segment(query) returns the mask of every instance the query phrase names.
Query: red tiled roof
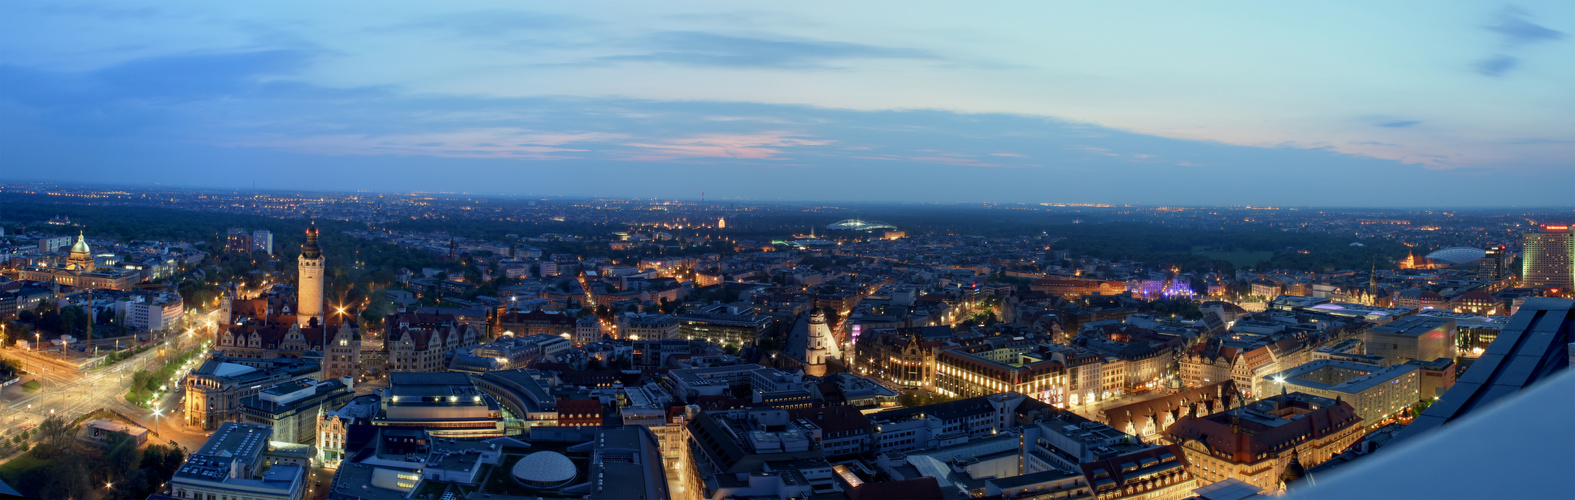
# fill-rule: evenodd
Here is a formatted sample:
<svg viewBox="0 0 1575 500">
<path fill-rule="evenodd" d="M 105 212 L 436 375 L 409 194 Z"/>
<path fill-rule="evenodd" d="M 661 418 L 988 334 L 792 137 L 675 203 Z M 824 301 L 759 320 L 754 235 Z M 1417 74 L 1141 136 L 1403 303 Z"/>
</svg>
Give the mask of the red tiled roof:
<svg viewBox="0 0 1575 500">
<path fill-rule="evenodd" d="M 1360 424 L 1360 418 L 1349 403 L 1339 401 L 1332 405 L 1322 407 L 1302 416 L 1271 427 L 1245 419 L 1241 420 L 1242 433 L 1232 433 L 1233 419 L 1229 413 L 1223 413 L 1197 418 L 1186 417 L 1173 424 L 1167 431 L 1177 443 L 1187 440 L 1200 440 L 1210 450 L 1228 457 L 1236 463 L 1252 463 L 1258 461 L 1258 455 L 1282 449 L 1305 438 L 1314 439 Z"/>
<path fill-rule="evenodd" d="M 1233 379 L 1157 398 L 1121 406 L 1104 409 L 1105 422 L 1113 428 L 1125 432 L 1129 424 L 1134 428 L 1142 428 L 1145 419 L 1155 421 L 1156 427 L 1164 421 L 1161 417 L 1163 413 L 1171 413 L 1172 418 L 1177 420 L 1191 414 L 1191 405 L 1197 404 L 1199 415 L 1206 415 L 1222 410 L 1232 403 L 1236 391 Z"/>
</svg>

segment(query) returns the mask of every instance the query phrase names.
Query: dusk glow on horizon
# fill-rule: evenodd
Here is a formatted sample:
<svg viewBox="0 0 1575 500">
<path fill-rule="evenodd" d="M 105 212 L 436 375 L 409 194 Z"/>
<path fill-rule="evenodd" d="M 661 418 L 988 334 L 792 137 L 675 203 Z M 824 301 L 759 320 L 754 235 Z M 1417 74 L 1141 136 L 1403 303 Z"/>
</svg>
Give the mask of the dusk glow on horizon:
<svg viewBox="0 0 1575 500">
<path fill-rule="evenodd" d="M 432 191 L 519 195 L 698 198 L 703 190 L 716 200 L 812 200 L 1318 206 L 1565 206 L 1575 173 L 1575 2 L 1330 2 L 1034 2 L 990 4 L 626 2 L 570 3 L 8 2 L 0 6 L 0 144 L 5 181 L 338 191 Z"/>
</svg>

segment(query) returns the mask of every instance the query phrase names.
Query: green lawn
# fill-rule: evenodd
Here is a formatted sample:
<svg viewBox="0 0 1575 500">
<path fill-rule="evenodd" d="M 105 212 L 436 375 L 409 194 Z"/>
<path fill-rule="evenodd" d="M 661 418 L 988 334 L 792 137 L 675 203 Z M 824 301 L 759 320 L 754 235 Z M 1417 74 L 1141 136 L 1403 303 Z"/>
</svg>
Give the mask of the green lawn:
<svg viewBox="0 0 1575 500">
<path fill-rule="evenodd" d="M 27 382 L 20 385 L 25 392 L 36 392 L 41 389 L 41 383 L 36 380 L 31 380 Z"/>
<path fill-rule="evenodd" d="M 3 464 L 0 464 L 0 479 L 13 486 L 17 484 L 20 478 L 33 472 L 37 469 L 47 464 L 48 462 L 34 457 L 31 450 Z"/>
</svg>

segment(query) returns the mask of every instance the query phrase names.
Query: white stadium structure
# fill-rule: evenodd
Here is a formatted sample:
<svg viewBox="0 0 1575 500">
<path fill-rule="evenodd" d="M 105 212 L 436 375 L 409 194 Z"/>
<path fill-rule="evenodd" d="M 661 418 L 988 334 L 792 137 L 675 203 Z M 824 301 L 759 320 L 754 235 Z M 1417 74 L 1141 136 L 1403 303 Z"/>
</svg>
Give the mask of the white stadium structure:
<svg viewBox="0 0 1575 500">
<path fill-rule="evenodd" d="M 890 229 L 895 230 L 896 226 L 883 222 L 879 221 L 855 219 L 847 219 L 828 225 L 828 229 L 839 230 L 870 231 L 880 229 Z"/>
<path fill-rule="evenodd" d="M 1485 250 L 1471 247 L 1450 247 L 1435 251 L 1426 255 L 1427 259 L 1442 265 L 1457 265 L 1466 264 L 1478 261 L 1485 257 Z"/>
</svg>

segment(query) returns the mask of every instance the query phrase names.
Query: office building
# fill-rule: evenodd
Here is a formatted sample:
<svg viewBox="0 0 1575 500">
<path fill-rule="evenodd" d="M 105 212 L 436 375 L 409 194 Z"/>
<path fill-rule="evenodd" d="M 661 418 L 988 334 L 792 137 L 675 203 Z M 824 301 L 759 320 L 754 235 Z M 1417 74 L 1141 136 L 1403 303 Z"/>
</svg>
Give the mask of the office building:
<svg viewBox="0 0 1575 500">
<path fill-rule="evenodd" d="M 1505 279 L 1509 276 L 1508 261 L 1508 246 L 1501 244 L 1497 244 L 1486 247 L 1484 257 L 1478 264 L 1477 279 L 1482 281 L 1495 282 Z"/>
<path fill-rule="evenodd" d="M 283 464 L 267 459 L 273 429 L 267 426 L 230 423 L 225 423 L 214 432 L 199 450 L 191 454 L 169 481 L 169 490 L 175 498 L 214 500 L 229 499 L 280 500 L 299 500 L 305 497 L 308 467 L 304 464 Z"/>
<path fill-rule="evenodd" d="M 389 396 L 382 399 L 379 414 L 372 420 L 373 426 L 392 427 L 422 427 L 434 437 L 449 437 L 458 438 L 503 436 L 504 428 L 501 407 L 493 397 L 477 389 L 467 374 L 451 372 L 428 373 L 406 372 L 391 372 L 390 387 L 385 391 Z"/>
<path fill-rule="evenodd" d="M 402 372 L 441 371 L 446 368 L 448 359 L 453 353 L 478 345 L 482 336 L 481 329 L 457 322 L 449 315 L 402 314 L 390 317 L 385 344 L 389 372 Z M 427 316 L 441 316 L 436 323 L 420 321 Z"/>
<path fill-rule="evenodd" d="M 1363 341 L 1368 355 L 1380 356 L 1387 359 L 1387 364 L 1399 364 L 1410 360 L 1429 361 L 1446 357 L 1453 358 L 1455 354 L 1455 339 L 1457 334 L 1456 319 L 1425 316 L 1412 316 L 1399 319 L 1387 324 L 1373 328 L 1364 333 Z"/>
<path fill-rule="evenodd" d="M 261 390 L 255 395 L 242 399 L 240 413 L 242 422 L 268 426 L 274 430 L 272 440 L 289 443 L 313 444 L 318 433 L 317 420 L 321 411 L 338 409 L 355 396 L 348 377 L 344 380 L 317 381 L 311 378 L 303 378 L 285 381 Z"/>
<path fill-rule="evenodd" d="M 855 338 L 853 368 L 859 374 L 884 380 L 905 388 L 928 388 L 934 385 L 937 357 L 944 340 L 952 335 L 950 326 L 901 329 L 878 329 L 867 332 Z"/>
<path fill-rule="evenodd" d="M 1365 422 L 1378 422 L 1387 417 L 1396 415 L 1421 400 L 1421 368 L 1411 363 L 1383 367 L 1326 359 L 1311 362 L 1265 377 L 1282 391 L 1297 392 L 1348 402 Z"/>
<path fill-rule="evenodd" d="M 536 311 L 522 312 L 516 310 L 504 312 L 498 315 L 493 328 L 493 335 L 498 337 L 535 335 L 537 334 L 572 337 L 577 325 L 577 319 L 573 316 L 562 312 Z"/>
<path fill-rule="evenodd" d="M 1047 408 L 1046 404 L 1019 393 L 1009 392 L 920 406 L 872 413 L 867 416 L 876 426 L 872 451 L 883 453 L 895 452 L 904 453 L 936 447 L 997 434 L 1016 425 L 1012 418 L 1028 407 Z"/>
<path fill-rule="evenodd" d="M 1568 224 L 1561 225 L 1545 225 L 1538 231 L 1525 234 L 1523 244 L 1521 286 L 1526 287 L 1539 288 L 1543 287 L 1565 289 L 1575 288 L 1575 235 Z"/>
<path fill-rule="evenodd" d="M 1190 473 L 1203 485 L 1234 478 L 1266 491 L 1279 491 L 1281 474 L 1295 461 L 1308 468 L 1321 463 L 1343 450 L 1365 434 L 1363 421 L 1354 408 L 1346 402 L 1300 393 L 1289 393 L 1274 396 L 1208 416 L 1187 415 L 1167 429 L 1167 437 L 1185 452 Z"/>
<path fill-rule="evenodd" d="M 1427 409 L 1400 433 L 1397 440 L 1405 440 L 1434 430 L 1478 410 L 1492 407 L 1495 403 L 1568 368 L 1570 363 L 1572 335 L 1575 330 L 1575 299 L 1533 298 L 1526 301 L 1482 354 L 1438 401 Z"/>
<path fill-rule="evenodd" d="M 587 316 L 577 320 L 574 334 L 572 340 L 573 344 L 578 345 L 583 345 L 598 341 L 602 338 L 602 323 L 600 319 L 594 316 Z"/>
<path fill-rule="evenodd" d="M 1094 280 L 1067 278 L 1045 278 L 1033 280 L 1030 285 L 1030 290 L 1068 298 L 1075 298 L 1087 295 L 1113 295 L 1126 291 L 1123 282 L 1111 280 Z"/>
<path fill-rule="evenodd" d="M 719 306 L 700 312 L 680 314 L 676 318 L 679 324 L 679 333 L 683 338 L 692 340 L 699 339 L 722 345 L 740 346 L 753 344 L 769 327 L 771 322 L 769 316 L 750 314 L 731 314 L 726 311 L 726 306 Z"/>
<path fill-rule="evenodd" d="M 942 394 L 964 397 L 980 396 L 1005 392 L 1015 392 L 1032 395 L 1046 402 L 1059 402 L 1065 398 L 1064 378 L 1065 372 L 1063 362 L 1041 352 L 1037 343 L 1030 340 L 1016 340 L 1003 343 L 991 343 L 941 350 L 936 358 L 934 381 L 934 390 Z"/>
<path fill-rule="evenodd" d="M 204 364 L 187 374 L 185 381 L 184 416 L 187 427 L 205 430 L 214 430 L 222 423 L 240 421 L 242 401 L 255 396 L 265 387 L 289 380 L 320 377 L 322 365 L 315 359 L 276 358 L 267 360 L 231 357 L 215 352 Z"/>
<path fill-rule="evenodd" d="M 691 454 L 682 471 L 684 479 L 682 488 L 693 498 L 717 500 L 742 497 L 807 498 L 819 490 L 829 489 L 835 482 L 831 464 L 825 460 L 823 450 L 812 438 L 812 429 L 780 409 L 739 409 L 726 411 L 697 412 L 686 428 Z"/>
<path fill-rule="evenodd" d="M 157 332 L 173 328 L 184 311 L 182 299 L 178 293 L 165 292 L 156 294 L 138 293 L 126 296 L 116 301 L 114 307 L 116 315 L 123 320 L 125 325 L 138 330 Z"/>
<path fill-rule="evenodd" d="M 72 245 L 72 239 L 68 236 L 47 236 L 37 239 L 37 245 L 38 253 L 43 254 L 52 253 L 60 249 Z"/>
<path fill-rule="evenodd" d="M 680 334 L 680 323 L 674 316 L 654 313 L 625 313 L 617 316 L 617 331 L 619 339 L 640 340 L 678 339 Z"/>
<path fill-rule="evenodd" d="M 253 251 L 253 237 L 251 233 L 242 228 L 230 228 L 227 233 L 227 240 L 225 250 L 228 253 L 248 254 Z"/>
<path fill-rule="evenodd" d="M 252 244 L 252 250 L 262 252 L 269 255 L 273 254 L 273 240 L 271 232 L 267 230 L 256 230 L 251 234 Z"/>
<path fill-rule="evenodd" d="M 1419 397 L 1422 401 L 1440 397 L 1452 387 L 1457 379 L 1457 365 L 1454 358 L 1439 358 L 1432 361 L 1408 361 L 1407 364 L 1418 367 L 1419 389 Z"/>
</svg>

